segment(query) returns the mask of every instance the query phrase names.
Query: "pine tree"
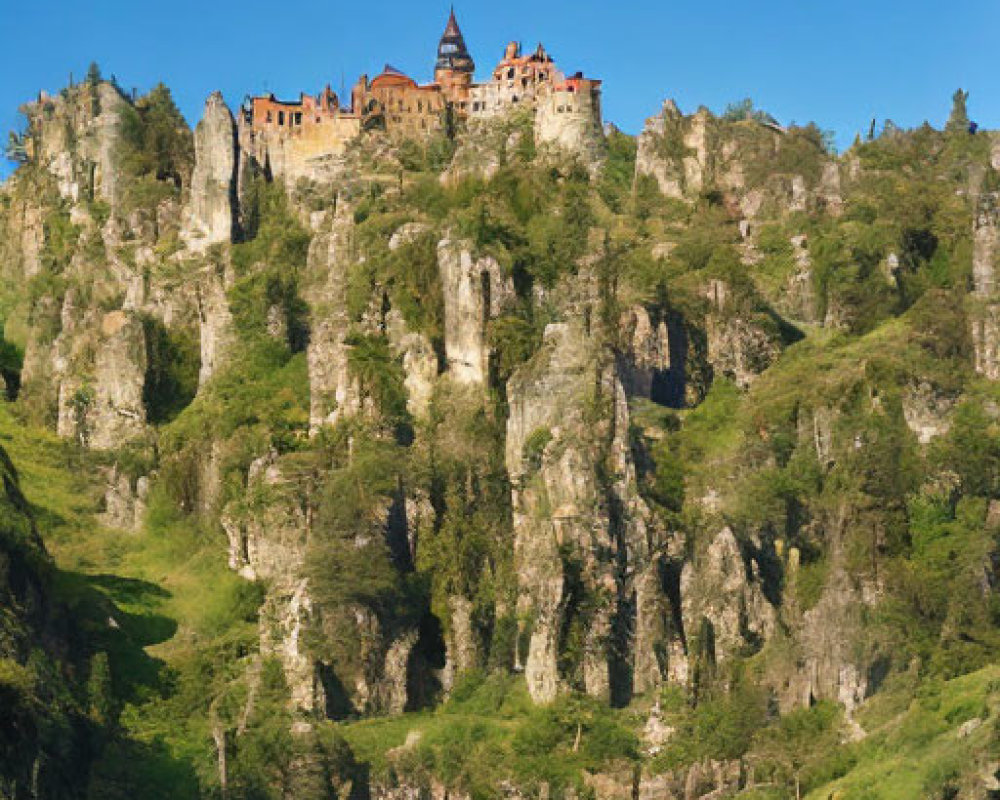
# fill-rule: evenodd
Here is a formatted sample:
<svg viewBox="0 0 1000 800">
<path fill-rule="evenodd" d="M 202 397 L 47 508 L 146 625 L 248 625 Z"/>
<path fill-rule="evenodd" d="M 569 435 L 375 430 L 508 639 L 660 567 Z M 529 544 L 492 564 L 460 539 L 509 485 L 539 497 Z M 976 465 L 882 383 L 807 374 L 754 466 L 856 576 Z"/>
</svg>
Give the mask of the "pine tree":
<svg viewBox="0 0 1000 800">
<path fill-rule="evenodd" d="M 950 116 L 945 129 L 948 134 L 963 134 L 968 132 L 970 122 L 967 111 L 967 102 L 969 93 L 959 88 L 953 95 L 953 104 Z"/>
</svg>

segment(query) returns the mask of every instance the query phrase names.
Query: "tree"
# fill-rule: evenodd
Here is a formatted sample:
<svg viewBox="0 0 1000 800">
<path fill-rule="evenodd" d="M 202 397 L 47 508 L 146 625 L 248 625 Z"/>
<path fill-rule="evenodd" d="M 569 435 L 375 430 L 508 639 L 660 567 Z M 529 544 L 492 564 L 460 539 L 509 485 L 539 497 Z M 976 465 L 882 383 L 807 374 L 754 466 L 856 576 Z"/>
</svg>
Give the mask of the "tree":
<svg viewBox="0 0 1000 800">
<path fill-rule="evenodd" d="M 783 716 L 777 723 L 762 730 L 758 736 L 754 752 L 755 760 L 774 769 L 781 777 L 793 783 L 796 800 L 801 798 L 803 777 L 807 770 L 829 754 L 839 743 L 839 708 L 832 703 L 821 702 L 810 708 L 797 709 Z"/>
<path fill-rule="evenodd" d="M 754 104 L 751 98 L 748 97 L 738 102 L 728 104 L 722 115 L 722 120 L 731 122 L 744 121 L 755 121 L 764 124 L 778 124 L 774 117 L 761 109 L 755 108 Z"/>
<path fill-rule="evenodd" d="M 166 86 L 160 83 L 136 103 L 134 109 L 127 109 L 123 116 L 122 125 L 123 166 L 126 171 L 138 177 L 149 176 L 157 181 L 166 181 L 179 188 L 190 173 L 193 166 L 194 155 L 192 134 Z"/>
<path fill-rule="evenodd" d="M 953 104 L 950 116 L 945 129 L 948 134 L 963 134 L 968 132 L 970 122 L 967 110 L 967 101 L 970 93 L 959 88 L 953 95 Z"/>
</svg>

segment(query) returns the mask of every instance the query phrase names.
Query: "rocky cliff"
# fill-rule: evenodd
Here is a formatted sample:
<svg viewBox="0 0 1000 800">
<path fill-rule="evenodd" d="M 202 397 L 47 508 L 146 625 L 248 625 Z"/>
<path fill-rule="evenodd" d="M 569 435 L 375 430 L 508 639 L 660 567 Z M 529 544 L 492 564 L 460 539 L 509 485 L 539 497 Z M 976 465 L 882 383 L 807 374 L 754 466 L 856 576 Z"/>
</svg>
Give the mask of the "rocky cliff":
<svg viewBox="0 0 1000 800">
<path fill-rule="evenodd" d="M 33 425 L 51 428 L 105 476 L 100 518 L 155 554 L 180 531 L 198 531 L 197 547 L 229 563 L 243 638 L 211 638 L 212 669 L 182 653 L 163 698 L 135 700 L 149 732 L 166 704 L 192 695 L 183 726 L 209 759 L 198 766 L 202 792 L 294 792 L 302 780 L 385 796 L 721 796 L 761 784 L 822 786 L 851 772 L 823 759 L 871 756 L 837 744 L 875 736 L 883 695 L 903 709 L 923 697 L 917 687 L 985 675 L 993 644 L 996 573 L 996 181 L 988 139 L 934 131 L 890 132 L 835 156 L 816 127 L 785 128 L 753 109 L 685 115 L 669 102 L 635 141 L 540 113 L 533 127 L 514 117 L 407 144 L 364 134 L 338 155 L 336 167 L 275 180 L 257 153 L 242 151 L 223 97 L 213 93 L 193 134 L 161 87 L 133 101 L 105 82 L 88 82 L 29 106 L 31 157 L 3 187 L 0 221 L 5 338 L 18 355 L 15 410 Z M 257 750 L 273 727 L 278 772 L 260 778 Z M 964 766 L 937 781 L 936 788 L 980 786 Z M 29 607 L 38 592 L 28 581 L 16 602 Z M 366 757 L 366 779 L 340 732 Z M 995 716 L 992 699 L 975 708 L 983 720 Z"/>
</svg>

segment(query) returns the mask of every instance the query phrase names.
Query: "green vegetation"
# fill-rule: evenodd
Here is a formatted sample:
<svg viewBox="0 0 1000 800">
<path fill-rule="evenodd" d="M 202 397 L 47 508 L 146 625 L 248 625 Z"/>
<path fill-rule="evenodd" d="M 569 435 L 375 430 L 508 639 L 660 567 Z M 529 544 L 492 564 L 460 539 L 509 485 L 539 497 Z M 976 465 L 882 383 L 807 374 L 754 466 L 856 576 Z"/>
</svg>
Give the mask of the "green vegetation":
<svg viewBox="0 0 1000 800">
<path fill-rule="evenodd" d="M 364 798 L 374 780 L 496 799 L 510 786 L 539 797 L 597 797 L 605 780 L 641 794 L 637 781 L 682 782 L 709 763 L 743 776 L 745 798 L 953 798 L 1000 752 L 998 732 L 1000 389 L 972 369 L 981 298 L 969 301 L 975 192 L 1000 187 L 982 138 L 970 135 L 965 92 L 957 92 L 948 129 L 889 130 L 833 161 L 827 136 L 814 125 L 780 128 L 748 99 L 704 120 L 707 157 L 689 145 L 691 120 L 668 112 L 655 153 L 686 198 L 667 200 L 653 177 L 635 178 L 637 140 L 613 130 L 600 166 L 537 152 L 527 115 L 498 122 L 470 144 L 457 129 L 424 141 L 355 143 L 344 158 L 353 169 L 333 186 L 302 180 L 293 191 L 248 169 L 242 185 L 240 242 L 179 260 L 176 230 L 151 243 L 104 244 L 113 213 L 152 221 L 163 200 L 180 198 L 192 171 L 192 136 L 162 85 L 121 114 L 121 197 L 112 205 L 86 195 L 73 210 L 37 165 L 26 164 L 0 209 L 0 224 L 30 196 L 41 205 L 37 274 L 0 292 L 5 327 L 25 334 L 0 340 L 0 370 L 10 403 L 0 403 L 0 568 L 0 796 L 20 792 L 36 753 L 57 764 L 45 778 L 90 798 Z M 145 434 L 112 452 L 90 452 L 86 424 L 67 442 L 46 430 L 100 412 L 96 328 L 127 303 L 119 271 L 178 298 L 170 326 L 145 305 Z M 423 395 L 409 395 L 413 349 L 444 373 L 448 315 L 439 261 L 450 246 L 494 264 L 461 287 L 489 309 L 467 326 L 488 345 L 486 385 L 467 386 L 445 374 Z M 530 644 L 542 632 L 560 689 L 551 704 L 534 706 L 523 673 Z M 332 425 L 309 424 L 325 369 L 348 391 Z M 219 359 L 203 385 L 197 315 L 219 324 Z M 336 349 L 309 348 L 318 321 L 342 323 Z M 129 534 L 106 525 L 138 503 L 142 522 Z M 97 68 L 74 98 L 99 102 Z M 523 424 L 521 452 L 506 452 L 510 424 Z M 700 189 L 687 185 L 694 157 L 706 157 Z M 334 275 L 317 266 L 320 246 L 335 251 Z M 526 409 L 516 393 L 535 378 L 534 404 Z M 646 736 L 651 713 L 670 734 Z"/>
<path fill-rule="evenodd" d="M 558 793 L 571 787 L 584 792 L 583 771 L 629 767 L 639 759 L 639 745 L 628 716 L 584 695 L 567 695 L 549 707 L 534 708 L 521 681 L 510 676 L 470 673 L 454 688 L 450 700 L 433 713 L 351 723 L 342 730 L 358 757 L 372 764 L 377 774 L 391 768 L 386 753 L 393 750 L 392 768 L 420 784 L 434 777 L 477 798 L 496 797 L 497 786 L 506 780 L 535 791 L 543 781 Z"/>
<path fill-rule="evenodd" d="M 120 123 L 121 141 L 118 162 L 124 175 L 129 178 L 126 184 L 127 196 L 124 206 L 129 209 L 154 208 L 162 199 L 178 196 L 181 188 L 189 179 L 194 159 L 193 137 L 168 88 L 161 83 L 133 104 L 125 105 Z"/>
</svg>

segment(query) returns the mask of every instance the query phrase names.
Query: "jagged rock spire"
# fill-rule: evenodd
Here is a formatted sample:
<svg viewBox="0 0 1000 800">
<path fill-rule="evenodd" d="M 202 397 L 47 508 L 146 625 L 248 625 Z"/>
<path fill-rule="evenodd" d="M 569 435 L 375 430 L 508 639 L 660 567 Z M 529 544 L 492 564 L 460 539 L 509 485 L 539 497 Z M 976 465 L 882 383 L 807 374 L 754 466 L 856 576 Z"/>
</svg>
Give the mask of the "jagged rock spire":
<svg viewBox="0 0 1000 800">
<path fill-rule="evenodd" d="M 436 70 L 448 70 L 473 73 L 475 69 L 475 64 L 467 48 L 452 7 L 446 27 L 439 44 Z"/>
</svg>

